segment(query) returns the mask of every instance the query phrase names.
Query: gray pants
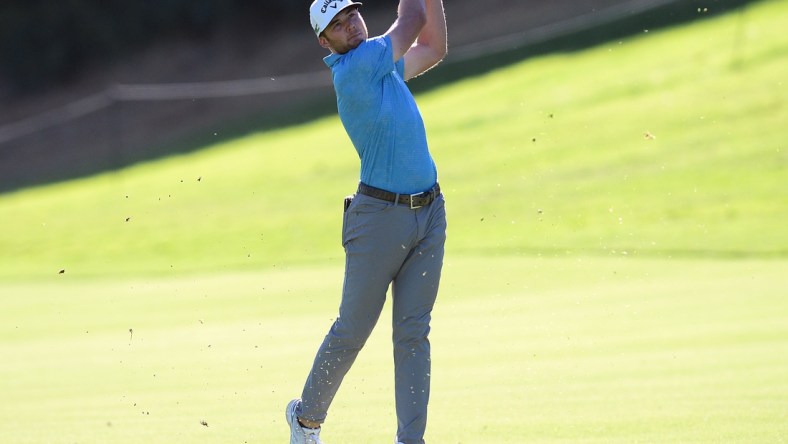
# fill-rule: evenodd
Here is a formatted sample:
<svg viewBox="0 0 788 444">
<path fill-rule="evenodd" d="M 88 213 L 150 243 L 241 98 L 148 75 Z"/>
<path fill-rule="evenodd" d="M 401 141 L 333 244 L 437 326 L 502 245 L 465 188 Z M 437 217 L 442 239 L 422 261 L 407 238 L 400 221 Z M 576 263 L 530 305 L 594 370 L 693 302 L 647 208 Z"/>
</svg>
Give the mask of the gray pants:
<svg viewBox="0 0 788 444">
<path fill-rule="evenodd" d="M 439 196 L 428 206 L 413 210 L 407 206 L 388 202 L 359 194 L 354 199 L 344 214 L 342 239 L 346 254 L 345 277 L 339 315 L 321 345 L 302 393 L 302 402 L 297 413 L 300 418 L 321 423 L 325 421 L 329 407 L 344 377 L 371 333 L 382 311 L 388 287 L 392 285 L 394 363 L 396 411 L 398 422 L 397 441 L 407 444 L 423 444 L 430 388 L 430 344 L 428 338 L 432 310 L 436 299 L 443 261 L 446 232 L 446 221 L 443 195 Z M 359 406 L 359 416 L 364 414 L 363 406 Z"/>
</svg>

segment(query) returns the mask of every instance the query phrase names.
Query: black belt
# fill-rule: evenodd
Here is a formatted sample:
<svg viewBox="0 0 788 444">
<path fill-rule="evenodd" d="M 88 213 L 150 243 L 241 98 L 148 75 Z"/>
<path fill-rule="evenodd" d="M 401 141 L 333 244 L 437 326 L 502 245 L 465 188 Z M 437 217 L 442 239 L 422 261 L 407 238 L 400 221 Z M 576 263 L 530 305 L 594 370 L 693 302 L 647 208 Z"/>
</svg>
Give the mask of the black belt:
<svg viewBox="0 0 788 444">
<path fill-rule="evenodd" d="M 375 198 L 404 205 L 408 205 L 411 209 L 416 209 L 431 204 L 440 194 L 440 188 L 437 183 L 432 189 L 421 193 L 409 194 L 398 194 L 370 186 L 360 182 L 357 193 L 369 196 Z"/>
</svg>

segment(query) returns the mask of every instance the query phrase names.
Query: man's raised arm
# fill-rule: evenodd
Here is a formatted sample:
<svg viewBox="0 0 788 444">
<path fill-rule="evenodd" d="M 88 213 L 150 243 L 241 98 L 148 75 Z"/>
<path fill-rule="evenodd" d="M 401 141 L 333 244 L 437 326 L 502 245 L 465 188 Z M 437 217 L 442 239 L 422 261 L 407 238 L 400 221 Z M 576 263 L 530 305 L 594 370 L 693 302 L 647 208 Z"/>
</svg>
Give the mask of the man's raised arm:
<svg viewBox="0 0 788 444">
<path fill-rule="evenodd" d="M 447 55 L 447 27 L 442 0 L 425 0 L 426 12 L 426 23 L 419 34 L 414 45 L 405 53 L 405 80 L 418 76 L 438 64 Z"/>
<path fill-rule="evenodd" d="M 397 61 L 403 57 L 411 48 L 416 40 L 419 36 L 428 20 L 428 14 L 425 5 L 425 0 L 400 0 L 398 8 L 398 17 L 386 34 L 391 38 L 393 49 L 393 60 Z"/>
</svg>

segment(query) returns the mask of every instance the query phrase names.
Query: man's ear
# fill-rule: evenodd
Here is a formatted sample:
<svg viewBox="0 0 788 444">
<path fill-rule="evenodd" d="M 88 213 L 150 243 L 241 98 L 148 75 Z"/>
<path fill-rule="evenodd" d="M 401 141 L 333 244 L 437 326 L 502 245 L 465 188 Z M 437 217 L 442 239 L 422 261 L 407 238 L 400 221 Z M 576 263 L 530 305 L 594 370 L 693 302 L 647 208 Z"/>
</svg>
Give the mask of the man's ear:
<svg viewBox="0 0 788 444">
<path fill-rule="evenodd" d="M 318 41 L 321 47 L 325 48 L 330 50 L 330 43 L 322 34 L 318 37 Z"/>
</svg>

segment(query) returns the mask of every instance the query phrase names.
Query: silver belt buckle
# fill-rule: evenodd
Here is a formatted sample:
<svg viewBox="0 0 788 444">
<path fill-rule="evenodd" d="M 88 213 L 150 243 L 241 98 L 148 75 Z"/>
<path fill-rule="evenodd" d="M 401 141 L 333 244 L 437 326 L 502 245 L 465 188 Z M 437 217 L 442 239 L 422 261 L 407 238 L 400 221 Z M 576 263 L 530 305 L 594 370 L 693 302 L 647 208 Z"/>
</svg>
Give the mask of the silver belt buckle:
<svg viewBox="0 0 788 444">
<path fill-rule="evenodd" d="M 410 209 L 413 210 L 417 209 L 422 207 L 422 205 L 414 205 L 414 197 L 417 197 L 424 193 L 416 193 L 410 195 Z"/>
</svg>

